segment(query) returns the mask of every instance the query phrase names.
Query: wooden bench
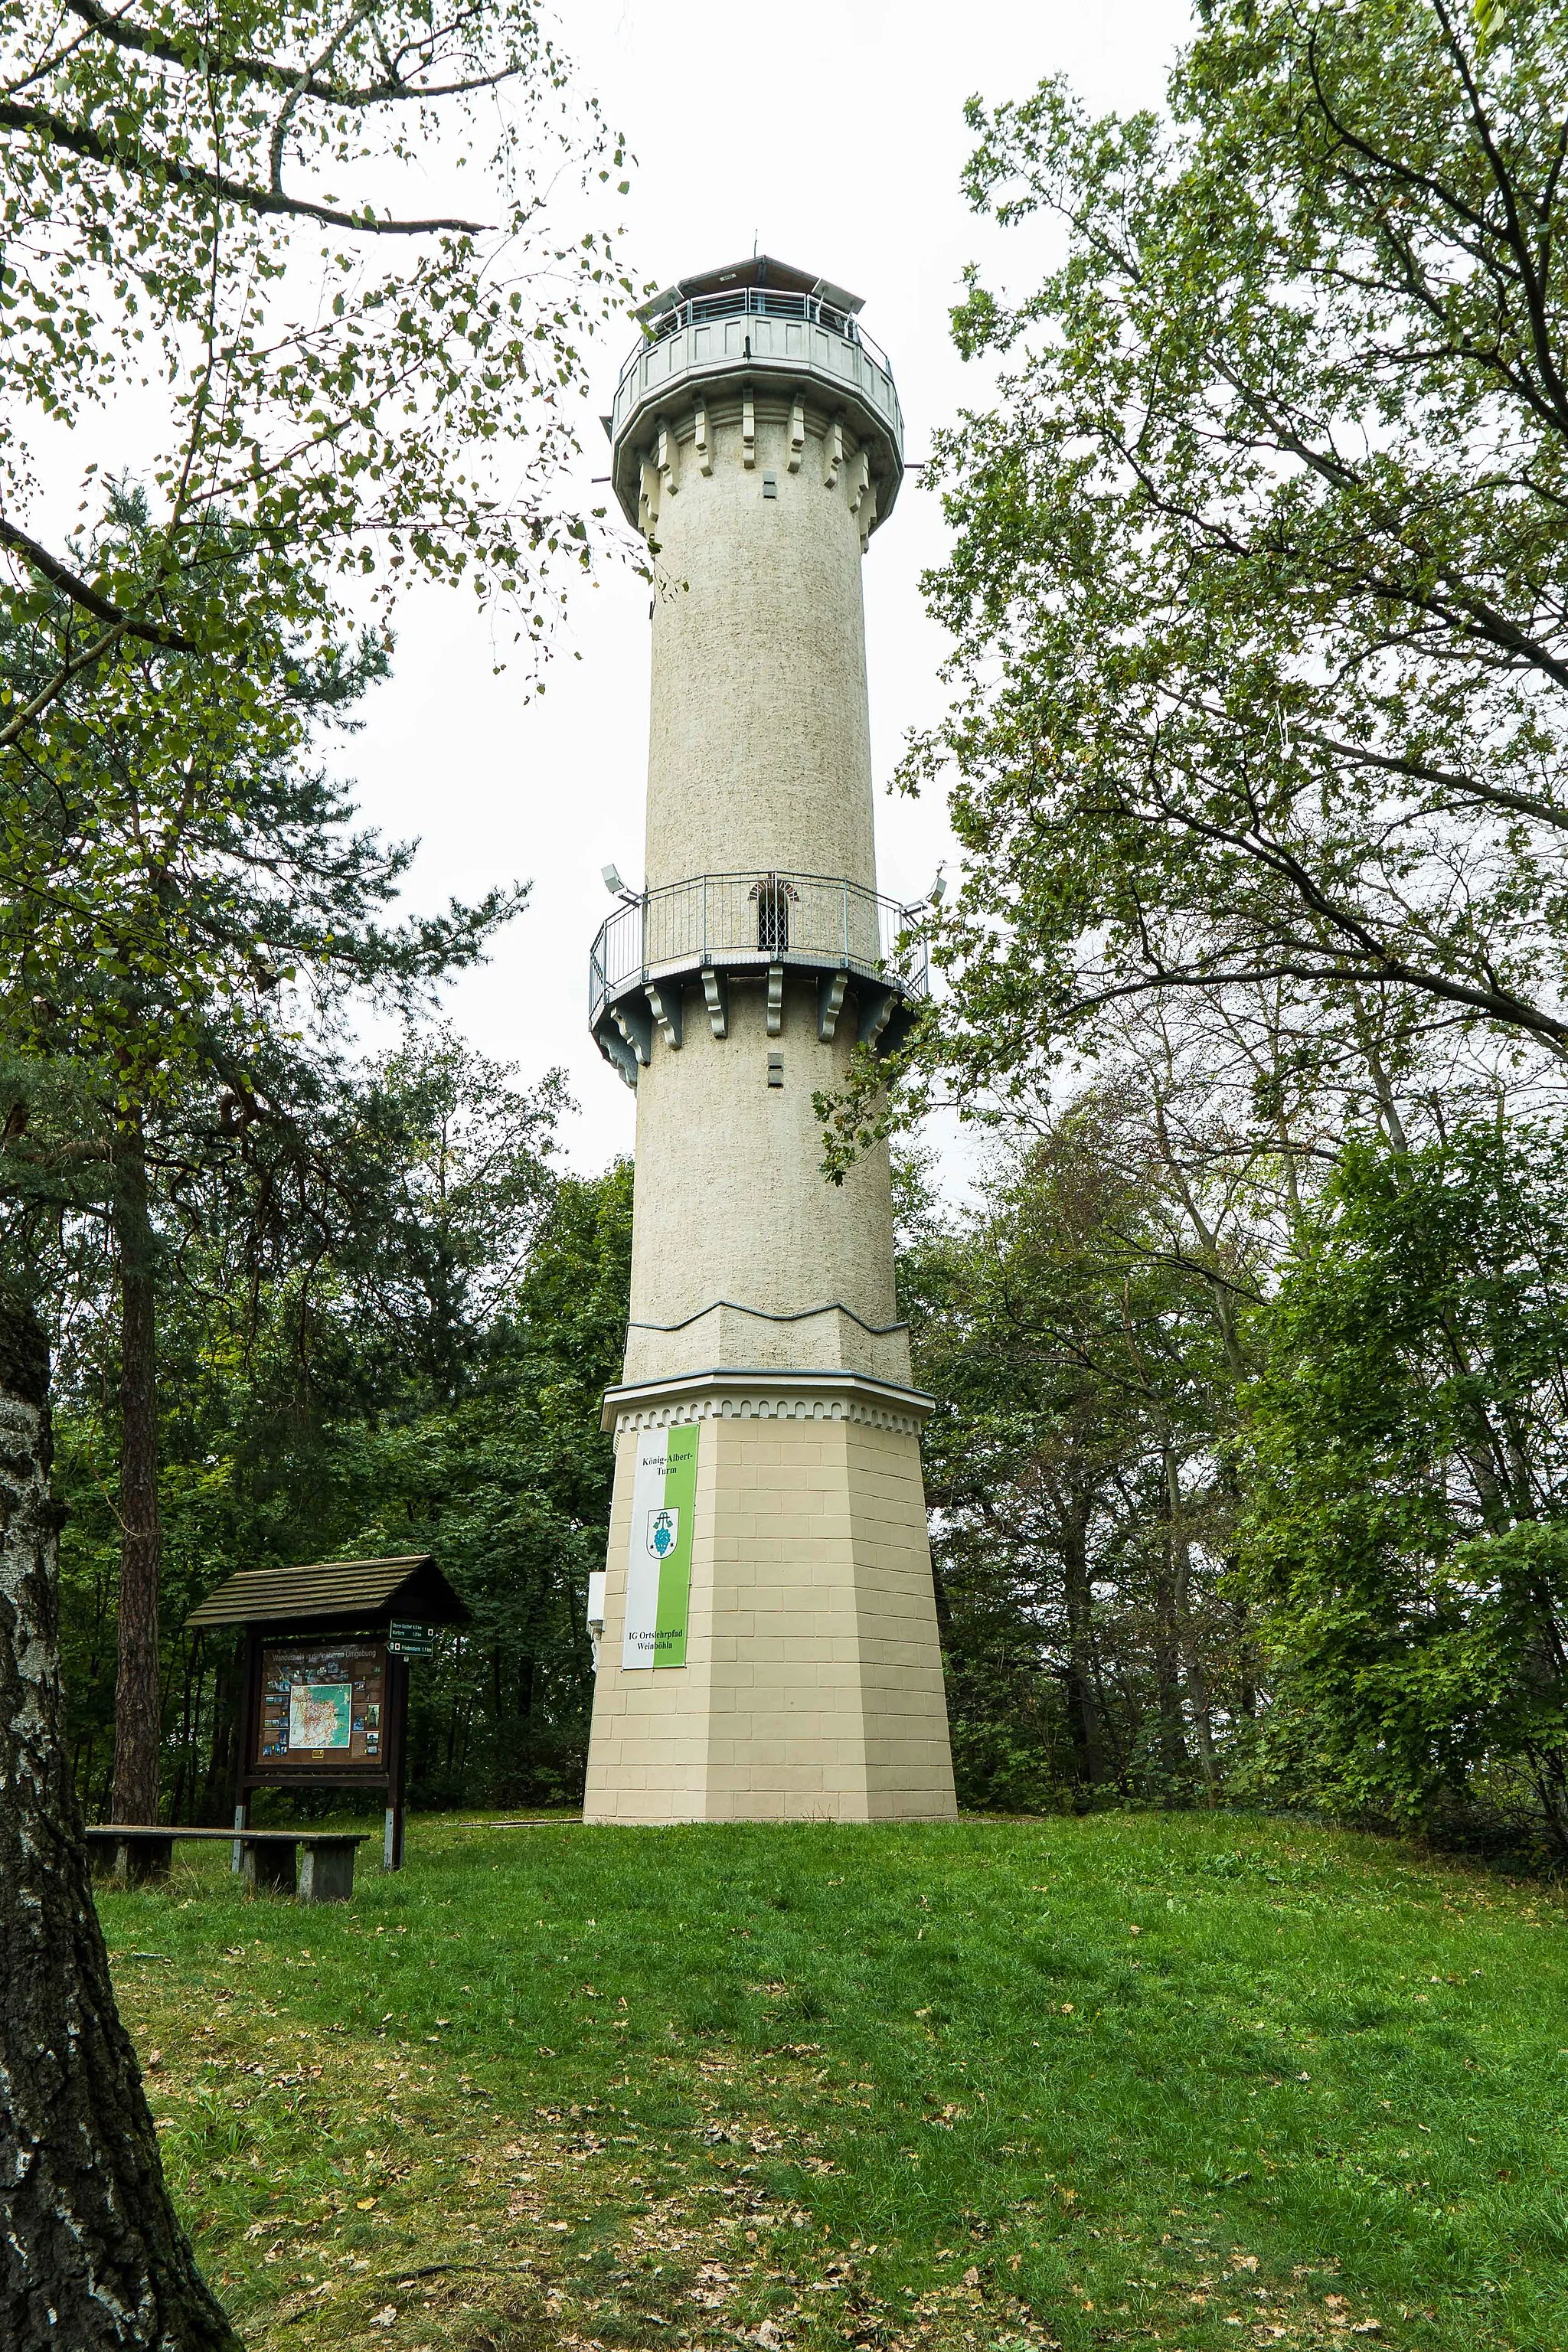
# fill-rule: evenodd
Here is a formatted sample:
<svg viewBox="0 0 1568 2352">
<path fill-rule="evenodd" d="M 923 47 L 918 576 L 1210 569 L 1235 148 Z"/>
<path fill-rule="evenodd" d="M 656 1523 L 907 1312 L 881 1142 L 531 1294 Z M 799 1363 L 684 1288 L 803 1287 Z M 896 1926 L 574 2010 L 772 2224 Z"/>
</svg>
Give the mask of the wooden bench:
<svg viewBox="0 0 1568 2352">
<path fill-rule="evenodd" d="M 222 1841 L 242 1851 L 243 1873 L 248 1892 L 265 1889 L 294 1895 L 303 1904 L 346 1900 L 352 1895 L 355 1851 L 367 1833 L 312 1832 L 300 1830 L 203 1829 L 174 1826 L 111 1823 L 89 1827 L 85 1833 L 93 1858 L 106 1857 L 109 1872 L 133 1884 L 167 1879 L 176 1842 Z"/>
</svg>

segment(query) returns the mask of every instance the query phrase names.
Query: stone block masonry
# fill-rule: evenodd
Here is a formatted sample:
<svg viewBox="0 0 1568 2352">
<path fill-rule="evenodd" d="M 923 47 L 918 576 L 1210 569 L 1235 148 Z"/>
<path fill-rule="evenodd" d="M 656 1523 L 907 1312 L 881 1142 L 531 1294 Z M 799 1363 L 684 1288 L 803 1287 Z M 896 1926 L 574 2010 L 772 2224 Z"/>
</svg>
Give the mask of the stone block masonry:
<svg viewBox="0 0 1568 2352">
<path fill-rule="evenodd" d="M 622 1670 L 621 1658 L 630 1527 L 630 1477 L 622 1474 L 640 1433 L 635 1425 L 619 1430 L 605 1622 L 587 1780 L 585 1818 L 624 1823 L 767 1818 L 862 1822 L 952 1817 L 953 1788 L 916 1426 L 878 1426 L 831 1399 L 774 1398 L 764 1416 L 695 1396 L 670 1410 L 701 1414 L 686 1666 L 671 1672 Z"/>
</svg>

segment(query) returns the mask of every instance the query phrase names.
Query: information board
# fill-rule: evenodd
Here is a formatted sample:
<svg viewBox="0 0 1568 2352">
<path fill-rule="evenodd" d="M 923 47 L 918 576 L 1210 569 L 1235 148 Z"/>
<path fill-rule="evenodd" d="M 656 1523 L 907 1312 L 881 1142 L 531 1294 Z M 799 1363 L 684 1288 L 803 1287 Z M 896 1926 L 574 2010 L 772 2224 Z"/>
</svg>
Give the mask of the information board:
<svg viewBox="0 0 1568 2352">
<path fill-rule="evenodd" d="M 306 1778 L 330 1777 L 333 1769 L 361 1774 L 385 1770 L 386 1654 L 384 1643 L 361 1639 L 334 1643 L 263 1643 L 260 1659 L 260 1688 L 252 1769 L 265 1768 L 268 1775 L 298 1769 Z"/>
<path fill-rule="evenodd" d="M 625 1670 L 685 1666 L 700 1426 L 694 1423 L 638 1433 L 628 1560 L 622 1665 Z"/>
</svg>

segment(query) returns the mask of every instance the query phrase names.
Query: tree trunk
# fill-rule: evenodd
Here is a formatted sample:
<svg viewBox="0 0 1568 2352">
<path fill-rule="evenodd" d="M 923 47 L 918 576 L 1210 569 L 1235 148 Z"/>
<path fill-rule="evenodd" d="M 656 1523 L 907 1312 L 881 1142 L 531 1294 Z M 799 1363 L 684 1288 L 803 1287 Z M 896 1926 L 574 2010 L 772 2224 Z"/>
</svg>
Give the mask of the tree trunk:
<svg viewBox="0 0 1568 2352">
<path fill-rule="evenodd" d="M 1070 1730 L 1079 1775 L 1090 1788 L 1104 1784 L 1107 1774 L 1094 1672 L 1091 1583 L 1087 1553 L 1088 1512 L 1075 1496 L 1060 1514 L 1059 1540 L 1068 1654 L 1067 1682 Z"/>
<path fill-rule="evenodd" d="M 1164 1797 L 1168 1801 L 1185 1794 L 1188 1761 L 1182 1700 L 1170 1533 L 1167 1528 L 1160 1561 L 1153 1574 L 1152 1654 L 1159 1729 L 1159 1754 Z"/>
<path fill-rule="evenodd" d="M 1205 1783 L 1205 1800 L 1211 1806 L 1216 1800 L 1218 1775 L 1206 1675 L 1191 1605 L 1191 1549 L 1175 1455 L 1167 1448 L 1164 1461 L 1173 1572 L 1173 1605 L 1176 1632 L 1182 1656 L 1200 1770 Z"/>
<path fill-rule="evenodd" d="M 203 1824 L 221 1823 L 231 1817 L 234 1798 L 233 1788 L 237 1769 L 242 1694 L 243 1642 L 237 1639 L 220 1651 L 213 1679 L 208 1757 L 195 1817 Z"/>
<path fill-rule="evenodd" d="M 116 1154 L 114 1226 L 121 1282 L 121 1567 L 119 1596 L 115 1759 L 110 1816 L 116 1822 L 154 1822 L 159 1817 L 161 1732 L 158 1624 L 158 1595 L 161 1545 L 158 1491 L 158 1435 L 156 1386 L 155 1248 L 140 1130 L 126 1136 Z"/>
<path fill-rule="evenodd" d="M 66 1740 L 59 1665 L 55 1516 L 48 1496 L 47 1356 L 43 1332 L 30 1315 L 0 1298 L 0 2338 L 8 2352 L 239 2352 L 239 2341 L 205 2285 L 169 2200 L 134 2053 L 115 2010 L 105 1948 L 89 1891 Z"/>
</svg>

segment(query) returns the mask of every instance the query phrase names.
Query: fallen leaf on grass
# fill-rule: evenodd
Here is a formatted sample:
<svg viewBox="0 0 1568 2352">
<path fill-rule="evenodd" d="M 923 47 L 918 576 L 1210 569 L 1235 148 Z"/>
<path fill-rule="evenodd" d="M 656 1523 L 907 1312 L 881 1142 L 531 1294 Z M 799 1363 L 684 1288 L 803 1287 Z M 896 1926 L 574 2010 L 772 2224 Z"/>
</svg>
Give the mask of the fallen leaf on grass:
<svg viewBox="0 0 1568 2352">
<path fill-rule="evenodd" d="M 380 2311 L 371 2315 L 367 2325 L 380 2328 L 390 2328 L 395 2325 L 398 2315 L 396 2306 L 388 2305 Z"/>
</svg>

